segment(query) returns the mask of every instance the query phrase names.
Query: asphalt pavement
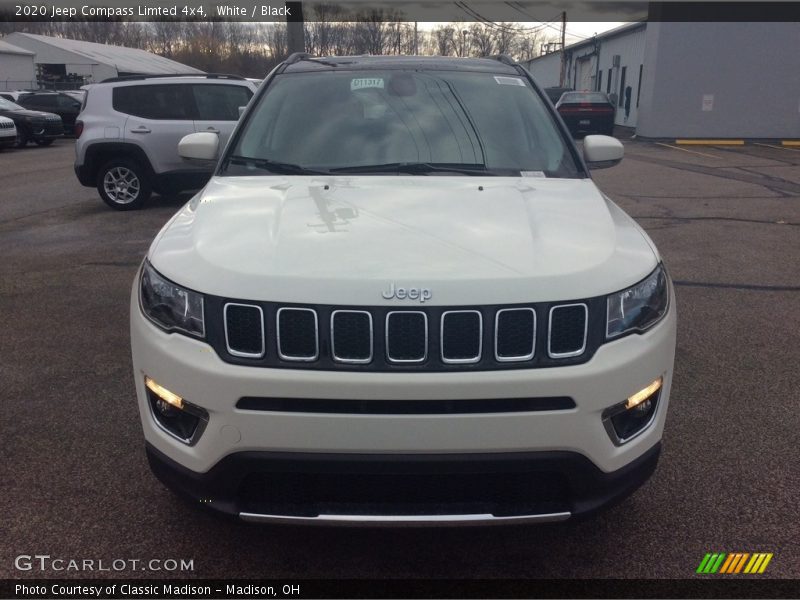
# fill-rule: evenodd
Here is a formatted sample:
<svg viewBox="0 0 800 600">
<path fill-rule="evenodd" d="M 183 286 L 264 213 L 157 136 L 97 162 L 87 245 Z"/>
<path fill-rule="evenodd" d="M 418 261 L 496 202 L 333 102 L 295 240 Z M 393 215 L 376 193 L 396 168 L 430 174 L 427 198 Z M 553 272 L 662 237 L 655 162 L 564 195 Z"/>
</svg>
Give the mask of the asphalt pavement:
<svg viewBox="0 0 800 600">
<path fill-rule="evenodd" d="M 595 172 L 599 186 L 642 224 L 656 242 L 676 284 L 679 325 L 675 375 L 661 461 L 653 479 L 626 501 L 587 521 L 538 526 L 450 529 L 366 529 L 251 525 L 222 519 L 178 500 L 155 480 L 147 466 L 133 388 L 128 331 L 128 298 L 135 271 L 156 232 L 189 197 L 153 198 L 143 211 L 120 213 L 107 209 L 93 189 L 81 187 L 72 172 L 73 142 L 63 139 L 50 147 L 0 152 L 0 482 L 0 578 L 107 576 L 229 578 L 544 578 L 690 578 L 706 552 L 774 552 L 764 577 L 800 578 L 800 391 L 800 149 L 764 146 L 683 148 L 627 140 L 625 161 L 616 168 Z M 192 559 L 193 571 L 38 572 L 15 569 L 15 556 L 38 554 L 67 559 Z"/>
</svg>

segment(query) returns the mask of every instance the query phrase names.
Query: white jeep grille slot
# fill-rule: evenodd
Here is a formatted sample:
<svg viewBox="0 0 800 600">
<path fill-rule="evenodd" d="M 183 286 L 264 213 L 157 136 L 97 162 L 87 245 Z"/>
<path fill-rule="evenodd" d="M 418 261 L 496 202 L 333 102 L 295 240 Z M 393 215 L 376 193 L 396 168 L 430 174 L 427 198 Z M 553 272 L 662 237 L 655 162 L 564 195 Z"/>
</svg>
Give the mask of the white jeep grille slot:
<svg viewBox="0 0 800 600">
<path fill-rule="evenodd" d="M 319 356 L 319 335 L 317 314 L 315 310 L 304 308 L 284 308 L 277 310 L 277 339 L 278 353 L 281 359 L 289 361 L 295 361 L 308 362 L 317 360 Z"/>
<path fill-rule="evenodd" d="M 440 347 L 442 362 L 449 364 L 462 364 L 478 362 L 481 358 L 482 348 L 483 326 L 481 313 L 476 310 L 464 310 L 460 311 L 447 311 L 442 314 L 440 329 Z"/>
<path fill-rule="evenodd" d="M 392 311 L 387 314 L 385 330 L 386 346 L 386 353 L 388 361 L 392 363 L 420 363 L 426 360 L 428 353 L 428 326 L 426 313 L 419 311 Z"/>
<path fill-rule="evenodd" d="M 495 319 L 495 357 L 498 362 L 513 362 L 524 361 L 532 359 L 535 353 L 536 331 L 536 312 L 531 308 L 516 308 L 514 309 L 502 309 L 497 311 Z"/>
<path fill-rule="evenodd" d="M 224 325 L 227 350 L 232 356 L 251 358 L 262 358 L 265 354 L 264 314 L 261 307 L 254 305 L 227 303 L 224 308 Z"/>
<path fill-rule="evenodd" d="M 357 364 L 366 364 L 372 361 L 373 353 L 373 327 L 372 314 L 366 311 L 346 310 L 334 310 L 331 317 L 331 353 L 334 360 L 338 362 Z"/>
<path fill-rule="evenodd" d="M 588 320 L 588 306 L 582 303 L 553 306 L 550 310 L 548 332 L 548 353 L 551 358 L 563 358 L 581 355 L 586 350 L 586 344 Z"/>
</svg>

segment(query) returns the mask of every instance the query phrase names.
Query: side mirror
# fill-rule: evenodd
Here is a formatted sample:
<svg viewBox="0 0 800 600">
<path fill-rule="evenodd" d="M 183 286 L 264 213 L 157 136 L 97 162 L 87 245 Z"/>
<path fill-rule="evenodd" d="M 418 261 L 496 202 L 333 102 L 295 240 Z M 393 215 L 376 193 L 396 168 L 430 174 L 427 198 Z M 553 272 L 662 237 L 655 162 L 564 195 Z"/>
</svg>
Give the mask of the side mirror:
<svg viewBox="0 0 800 600">
<path fill-rule="evenodd" d="M 583 147 L 584 158 L 590 169 L 600 169 L 612 167 L 620 163 L 624 156 L 624 148 L 621 142 L 614 137 L 602 135 L 589 135 L 584 138 Z"/>
<path fill-rule="evenodd" d="M 238 109 L 238 114 L 239 118 L 241 118 L 246 109 L 246 106 L 239 106 Z"/>
<path fill-rule="evenodd" d="M 189 159 L 212 161 L 217 159 L 219 144 L 219 139 L 216 133 L 204 132 L 200 132 L 187 135 L 182 138 L 178 145 L 178 153 L 182 158 Z"/>
</svg>

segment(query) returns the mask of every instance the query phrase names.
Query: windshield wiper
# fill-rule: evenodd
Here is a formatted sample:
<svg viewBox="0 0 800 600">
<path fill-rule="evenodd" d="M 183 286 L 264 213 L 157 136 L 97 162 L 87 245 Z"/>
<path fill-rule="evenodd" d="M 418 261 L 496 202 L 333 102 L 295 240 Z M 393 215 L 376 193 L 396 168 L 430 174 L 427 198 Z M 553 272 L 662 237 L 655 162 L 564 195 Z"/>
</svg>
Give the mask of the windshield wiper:
<svg viewBox="0 0 800 600">
<path fill-rule="evenodd" d="M 496 176 L 497 174 L 487 169 L 485 165 L 478 163 L 426 163 L 399 162 L 374 165 L 366 165 L 334 168 L 330 169 L 330 173 L 393 173 L 426 174 L 434 172 L 447 172 L 475 176 Z"/>
<path fill-rule="evenodd" d="M 233 155 L 228 158 L 226 167 L 231 164 L 254 166 L 254 167 L 279 174 L 302 175 L 325 175 L 330 173 L 327 171 L 307 168 L 297 164 L 285 163 L 268 159 Z"/>
</svg>

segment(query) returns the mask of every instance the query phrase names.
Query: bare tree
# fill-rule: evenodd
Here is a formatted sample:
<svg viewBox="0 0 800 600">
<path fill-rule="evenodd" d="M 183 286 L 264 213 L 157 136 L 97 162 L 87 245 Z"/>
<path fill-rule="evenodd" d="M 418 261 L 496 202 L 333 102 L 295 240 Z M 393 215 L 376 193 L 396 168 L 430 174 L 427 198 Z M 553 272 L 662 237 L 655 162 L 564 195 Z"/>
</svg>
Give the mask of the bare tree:
<svg viewBox="0 0 800 600">
<path fill-rule="evenodd" d="M 496 37 L 496 30 L 488 25 L 483 23 L 475 23 L 469 28 L 470 44 L 473 53 L 478 56 L 488 56 L 495 53 Z"/>
<path fill-rule="evenodd" d="M 183 31 L 183 24 L 176 21 L 168 20 L 150 23 L 151 36 L 148 43 L 149 50 L 168 58 L 172 58 L 178 46 L 182 43 Z"/>
<path fill-rule="evenodd" d="M 452 56 L 455 52 L 455 28 L 451 25 L 435 27 L 432 31 L 430 40 L 432 48 L 434 54 L 441 56 Z"/>
</svg>

